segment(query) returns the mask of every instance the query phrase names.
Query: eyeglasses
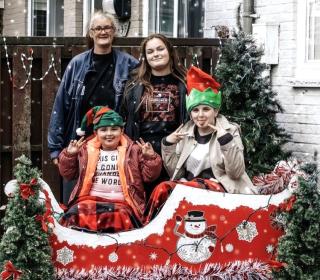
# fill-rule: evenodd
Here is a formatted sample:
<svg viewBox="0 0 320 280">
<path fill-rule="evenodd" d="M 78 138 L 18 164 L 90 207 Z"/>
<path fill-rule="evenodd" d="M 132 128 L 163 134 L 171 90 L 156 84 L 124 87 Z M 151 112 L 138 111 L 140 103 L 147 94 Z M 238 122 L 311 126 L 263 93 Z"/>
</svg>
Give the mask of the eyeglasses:
<svg viewBox="0 0 320 280">
<path fill-rule="evenodd" d="M 104 32 L 108 32 L 114 29 L 114 27 L 110 25 L 106 25 L 104 26 L 97 26 L 93 28 L 91 28 L 91 30 L 97 33 L 100 33 L 104 31 Z"/>
</svg>

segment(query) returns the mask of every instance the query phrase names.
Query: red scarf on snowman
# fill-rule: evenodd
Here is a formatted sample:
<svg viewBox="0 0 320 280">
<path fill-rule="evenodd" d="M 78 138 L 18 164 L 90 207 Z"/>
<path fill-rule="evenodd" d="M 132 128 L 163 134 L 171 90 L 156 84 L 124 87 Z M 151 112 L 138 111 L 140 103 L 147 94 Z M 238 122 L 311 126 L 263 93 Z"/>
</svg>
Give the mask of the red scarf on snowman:
<svg viewBox="0 0 320 280">
<path fill-rule="evenodd" d="M 186 232 L 185 233 L 186 236 L 190 238 L 201 238 L 205 236 L 209 236 L 210 238 L 215 239 L 217 238 L 215 234 L 215 232 L 216 226 L 214 225 L 210 226 L 208 226 L 204 232 L 199 234 L 193 234 Z"/>
</svg>

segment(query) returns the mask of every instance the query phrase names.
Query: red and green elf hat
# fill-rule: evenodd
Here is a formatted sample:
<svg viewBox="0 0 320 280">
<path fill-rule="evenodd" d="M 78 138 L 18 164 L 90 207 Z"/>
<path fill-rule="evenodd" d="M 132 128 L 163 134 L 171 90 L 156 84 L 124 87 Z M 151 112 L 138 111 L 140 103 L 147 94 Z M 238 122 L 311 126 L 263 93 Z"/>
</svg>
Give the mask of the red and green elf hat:
<svg viewBox="0 0 320 280">
<path fill-rule="evenodd" d="M 207 105 L 211 107 L 219 109 L 221 105 L 221 99 L 220 84 L 214 80 L 214 78 L 197 67 L 192 66 L 188 71 L 187 76 L 187 87 L 188 93 L 186 99 L 186 103 L 187 111 L 190 112 L 194 108 L 199 105 Z"/>
<path fill-rule="evenodd" d="M 122 118 L 118 113 L 111 109 L 107 107 L 103 106 L 95 106 L 87 112 L 85 116 L 83 118 L 81 123 L 81 127 L 76 130 L 77 135 L 82 136 L 86 135 L 85 134 L 86 128 L 92 124 L 95 126 L 93 126 L 94 130 L 96 130 L 101 127 L 112 126 L 118 126 L 123 127 L 124 123 Z"/>
</svg>

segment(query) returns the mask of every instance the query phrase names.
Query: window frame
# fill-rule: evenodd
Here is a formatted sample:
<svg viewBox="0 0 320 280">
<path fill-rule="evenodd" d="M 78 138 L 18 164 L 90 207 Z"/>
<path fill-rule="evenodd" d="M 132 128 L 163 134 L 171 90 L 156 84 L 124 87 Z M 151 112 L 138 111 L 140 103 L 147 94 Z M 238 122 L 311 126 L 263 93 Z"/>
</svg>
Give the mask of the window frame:
<svg viewBox="0 0 320 280">
<path fill-rule="evenodd" d="M 171 37 L 178 38 L 178 29 L 179 28 L 178 24 L 178 20 L 179 10 L 178 12 L 179 6 L 179 0 L 173 0 L 173 32 L 173 36 Z M 144 1 L 143 8 L 143 18 L 147 20 L 143 20 L 143 36 L 145 37 L 149 35 L 149 0 L 148 1 Z M 155 33 L 161 33 L 160 30 L 159 8 L 160 4 L 160 0 L 157 0 L 157 12 L 158 12 L 156 24 Z M 205 10 L 206 4 L 206 0 L 201 0 L 199 1 L 203 1 L 203 6 Z M 204 24 L 205 22 L 205 14 L 207 13 L 204 13 Z M 168 1 L 172 1 L 172 0 L 166 0 Z M 183 38 L 181 37 L 179 37 L 179 38 Z"/>
<path fill-rule="evenodd" d="M 143 15 L 144 20 L 143 29 L 143 35 L 148 37 L 149 33 L 149 15 L 150 11 L 149 10 L 149 0 L 148 0 L 144 2 Z M 178 12 L 178 0 L 173 0 L 173 16 L 172 31 L 173 36 L 171 37 L 177 37 L 178 25 L 178 18 L 177 20 Z M 160 1 L 162 0 L 154 0 L 156 4 L 157 8 L 156 9 L 156 16 L 155 29 L 153 33 L 162 33 L 160 30 L 160 19 L 159 15 L 160 7 Z M 172 1 L 172 0 L 166 0 L 168 1 Z"/>
<path fill-rule="evenodd" d="M 95 10 L 95 1 L 83 1 L 83 11 L 82 26 L 82 30 L 83 36 L 86 36 L 88 30 L 88 26 L 89 20 L 92 14 Z M 103 8 L 103 0 L 101 0 L 102 10 Z M 113 5 L 113 2 L 111 3 L 110 0 L 107 2 L 109 2 Z"/>
<path fill-rule="evenodd" d="M 319 73 L 320 69 L 320 60 L 313 60 L 315 61 L 308 60 L 308 47 L 309 15 L 308 6 L 310 2 L 316 0 L 299 0 L 297 4 L 297 59 L 295 75 L 296 80 L 294 86 L 309 86 L 311 87 L 316 86 L 320 86 L 320 77 Z M 303 40 L 299 39 L 303 37 Z"/>
<path fill-rule="evenodd" d="M 27 17 L 28 15 L 27 26 L 27 36 L 37 36 L 35 35 L 34 34 L 34 23 L 33 19 L 34 15 L 34 0 L 28 0 L 28 12 Z M 49 32 L 49 25 L 48 27 L 49 21 L 49 16 L 50 12 L 49 7 L 49 0 L 46 0 L 47 11 L 46 18 L 46 35 L 44 36 L 48 36 Z"/>
<path fill-rule="evenodd" d="M 57 29 L 56 23 L 57 25 L 56 14 L 56 10 L 51 9 L 53 2 L 54 4 L 53 0 L 46 0 L 46 12 L 47 10 L 46 17 L 46 35 L 44 36 L 62 36 L 58 34 L 57 35 L 56 27 Z M 37 36 L 35 35 L 34 34 L 34 19 L 33 21 L 34 13 L 34 0 L 28 0 L 27 7 L 28 7 L 27 12 L 27 36 Z"/>
<path fill-rule="evenodd" d="M 64 36 L 64 30 L 60 33 L 58 25 L 57 25 L 59 21 L 59 16 L 56 15 L 60 15 L 61 11 L 58 11 L 58 5 L 62 4 L 62 3 L 57 3 L 56 4 L 57 0 L 47 0 L 47 26 L 46 35 L 49 36 Z M 64 27 L 64 18 L 63 20 L 63 29 Z M 63 6 L 64 6 L 64 1 L 62 0 L 60 1 L 63 1 Z"/>
</svg>

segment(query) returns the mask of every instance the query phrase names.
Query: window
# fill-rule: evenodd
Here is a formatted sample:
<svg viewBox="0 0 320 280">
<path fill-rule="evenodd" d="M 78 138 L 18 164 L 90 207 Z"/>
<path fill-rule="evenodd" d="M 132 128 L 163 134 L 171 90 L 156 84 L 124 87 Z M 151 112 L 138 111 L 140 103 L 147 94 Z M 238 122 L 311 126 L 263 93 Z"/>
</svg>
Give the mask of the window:
<svg viewBox="0 0 320 280">
<path fill-rule="evenodd" d="M 318 60 L 320 63 L 320 1 L 308 1 L 307 14 L 307 42 L 308 46 L 307 51 L 307 60 L 309 61 L 313 61 Z"/>
<path fill-rule="evenodd" d="M 109 10 L 112 14 L 114 11 L 112 7 L 113 7 L 113 1 L 107 0 L 96 0 L 92 1 L 83 1 L 83 35 L 85 36 L 87 32 L 88 28 L 88 23 L 91 16 L 94 12 L 100 10 L 105 10 L 105 9 Z M 111 12 L 110 9 L 110 8 L 112 8 Z"/>
<path fill-rule="evenodd" d="M 64 19 L 64 0 L 29 0 L 28 5 L 29 16 L 28 27 L 28 36 L 63 36 L 64 28 L 63 17 Z"/>
<path fill-rule="evenodd" d="M 299 86 L 299 82 L 301 82 L 303 86 L 308 86 L 308 81 L 310 81 L 310 86 L 319 85 L 320 79 L 319 73 L 320 69 L 320 0 L 302 0 L 297 3 L 298 7 L 297 11 L 298 15 L 297 28 L 297 61 L 296 74 L 297 86 Z M 316 84 L 311 82 L 316 82 Z"/>
<path fill-rule="evenodd" d="M 49 9 L 48 30 L 48 35 L 51 36 L 63 36 L 64 34 L 64 0 L 49 0 Z"/>
<path fill-rule="evenodd" d="M 47 1 L 45 0 L 35 0 L 33 1 L 32 2 L 32 35 L 35 36 L 46 36 L 46 32 L 47 22 L 46 18 L 47 16 Z"/>
<path fill-rule="evenodd" d="M 148 7 L 145 7 L 145 11 L 148 11 L 148 24 L 145 25 L 144 29 L 144 34 L 159 33 L 172 37 L 203 37 L 204 13 L 204 0 L 149 0 L 147 4 Z"/>
</svg>

